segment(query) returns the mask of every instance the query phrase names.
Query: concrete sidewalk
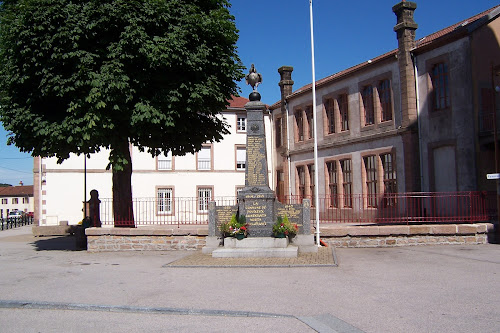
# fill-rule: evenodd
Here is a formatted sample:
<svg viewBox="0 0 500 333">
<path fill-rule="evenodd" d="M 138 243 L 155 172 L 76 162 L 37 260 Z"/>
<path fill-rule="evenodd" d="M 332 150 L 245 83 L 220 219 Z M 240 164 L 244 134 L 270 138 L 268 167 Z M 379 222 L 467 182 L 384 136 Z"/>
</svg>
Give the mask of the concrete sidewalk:
<svg viewBox="0 0 500 333">
<path fill-rule="evenodd" d="M 137 332 L 203 331 L 210 332 L 269 332 L 496 332 L 500 331 L 500 297 L 497 291 L 500 281 L 500 245 L 438 246 L 361 249 L 336 249 L 339 267 L 260 267 L 256 268 L 176 267 L 171 265 L 196 253 L 190 251 L 94 253 L 74 250 L 74 237 L 33 238 L 30 226 L 0 232 L 0 330 L 7 332 L 85 332 L 98 330 L 105 332 Z"/>
</svg>

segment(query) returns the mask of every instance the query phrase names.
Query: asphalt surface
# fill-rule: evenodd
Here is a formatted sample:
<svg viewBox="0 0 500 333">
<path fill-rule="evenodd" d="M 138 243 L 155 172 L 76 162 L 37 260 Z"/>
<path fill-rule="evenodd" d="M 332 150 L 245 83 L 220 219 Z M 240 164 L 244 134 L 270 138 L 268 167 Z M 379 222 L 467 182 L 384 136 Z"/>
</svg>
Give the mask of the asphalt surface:
<svg viewBox="0 0 500 333">
<path fill-rule="evenodd" d="M 75 250 L 73 237 L 33 238 L 30 225 L 16 229 L 0 231 L 0 332 L 288 332 L 500 332 L 500 245 L 444 246 L 424 246 L 371 249 L 335 249 L 336 266 L 243 267 L 174 265 L 177 261 L 184 263 L 200 255 L 187 251 L 96 253 Z"/>
</svg>

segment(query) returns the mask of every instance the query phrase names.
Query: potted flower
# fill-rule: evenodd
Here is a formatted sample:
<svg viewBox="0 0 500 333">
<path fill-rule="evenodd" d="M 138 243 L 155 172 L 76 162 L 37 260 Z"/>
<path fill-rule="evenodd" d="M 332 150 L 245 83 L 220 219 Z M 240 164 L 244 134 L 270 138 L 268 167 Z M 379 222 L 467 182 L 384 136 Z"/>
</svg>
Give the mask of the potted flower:
<svg viewBox="0 0 500 333">
<path fill-rule="evenodd" d="M 220 231 L 221 231 L 224 237 L 234 237 L 240 240 L 248 236 L 248 225 L 244 215 L 237 216 L 236 214 L 233 214 L 229 223 L 222 223 L 220 227 Z"/>
<path fill-rule="evenodd" d="M 297 224 L 292 224 L 288 219 L 287 215 L 283 216 L 285 217 L 278 216 L 277 220 L 274 224 L 272 229 L 274 237 L 278 238 L 282 238 L 289 237 L 289 239 L 293 238 L 297 233 L 298 232 L 298 228 Z"/>
</svg>

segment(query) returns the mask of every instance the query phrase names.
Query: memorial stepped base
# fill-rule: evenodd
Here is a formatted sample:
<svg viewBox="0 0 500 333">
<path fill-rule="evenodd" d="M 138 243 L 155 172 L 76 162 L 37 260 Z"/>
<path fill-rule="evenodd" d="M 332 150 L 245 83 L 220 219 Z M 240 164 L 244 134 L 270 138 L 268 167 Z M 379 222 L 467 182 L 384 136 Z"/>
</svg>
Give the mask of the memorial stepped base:
<svg viewBox="0 0 500 333">
<path fill-rule="evenodd" d="M 255 237 L 238 240 L 234 238 L 224 238 L 224 246 L 212 251 L 212 257 L 217 258 L 241 258 L 245 257 L 258 258 L 271 258 L 275 257 L 284 258 L 296 258 L 298 254 L 298 246 L 289 244 L 288 238 Z"/>
</svg>

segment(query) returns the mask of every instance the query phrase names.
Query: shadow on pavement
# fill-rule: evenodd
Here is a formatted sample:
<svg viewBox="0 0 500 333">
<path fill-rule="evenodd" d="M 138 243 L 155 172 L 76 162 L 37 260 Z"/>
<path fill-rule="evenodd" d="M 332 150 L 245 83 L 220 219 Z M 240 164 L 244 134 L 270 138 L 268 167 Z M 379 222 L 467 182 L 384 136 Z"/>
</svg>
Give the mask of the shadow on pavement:
<svg viewBox="0 0 500 333">
<path fill-rule="evenodd" d="M 33 244 L 35 247 L 36 251 L 78 251 L 76 244 L 76 239 L 72 236 L 62 236 L 60 237 L 55 237 L 38 239 L 33 242 Z"/>
</svg>

